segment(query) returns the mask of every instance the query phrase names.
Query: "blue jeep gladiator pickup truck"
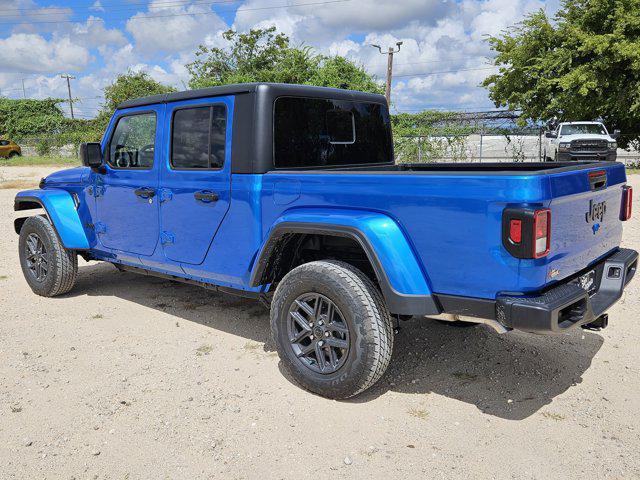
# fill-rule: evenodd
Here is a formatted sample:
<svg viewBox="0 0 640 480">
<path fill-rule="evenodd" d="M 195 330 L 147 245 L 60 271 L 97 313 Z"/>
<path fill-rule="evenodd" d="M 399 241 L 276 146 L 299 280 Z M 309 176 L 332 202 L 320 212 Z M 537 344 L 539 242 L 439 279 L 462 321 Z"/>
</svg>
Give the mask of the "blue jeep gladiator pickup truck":
<svg viewBox="0 0 640 480">
<path fill-rule="evenodd" d="M 342 90 L 293 85 L 251 84 L 226 86 L 153 96 L 123 102 L 114 114 L 101 142 L 81 145 L 82 167 L 57 172 L 41 180 L 40 188 L 18 193 L 14 210 L 44 209 L 43 214 L 15 220 L 21 265 L 28 284 L 36 294 L 54 297 L 72 289 L 77 273 L 77 256 L 114 263 L 120 269 L 182 281 L 219 291 L 254 297 L 270 303 L 272 333 L 283 365 L 303 387 L 330 398 L 347 398 L 365 390 L 380 378 L 391 361 L 395 321 L 416 315 L 445 321 L 487 324 L 502 333 L 513 329 L 536 333 L 562 333 L 579 327 L 600 328 L 607 325 L 606 310 L 619 299 L 637 269 L 637 251 L 620 248 L 623 222 L 631 217 L 632 189 L 627 186 L 624 165 L 612 162 L 395 165 L 388 107 L 383 96 Z"/>
</svg>

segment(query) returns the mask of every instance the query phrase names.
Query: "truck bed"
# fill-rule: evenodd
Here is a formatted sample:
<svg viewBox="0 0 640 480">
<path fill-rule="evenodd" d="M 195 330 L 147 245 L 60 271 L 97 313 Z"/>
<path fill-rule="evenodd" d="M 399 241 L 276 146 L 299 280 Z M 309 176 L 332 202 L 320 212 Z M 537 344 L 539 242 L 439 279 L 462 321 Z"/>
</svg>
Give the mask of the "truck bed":
<svg viewBox="0 0 640 480">
<path fill-rule="evenodd" d="M 618 215 L 622 199 L 621 190 L 626 181 L 624 165 L 614 162 L 526 163 L 371 165 L 365 167 L 304 170 L 277 170 L 264 175 L 262 205 L 265 231 L 286 209 L 302 207 L 336 207 L 385 213 L 400 225 L 410 242 L 434 293 L 491 299 L 504 294 L 526 295 L 534 293 L 572 275 L 614 251 L 621 242 L 622 228 Z M 551 253 L 545 258 L 523 260 L 513 257 L 502 247 L 502 217 L 505 207 L 551 208 Z M 596 233 L 585 219 L 592 201 L 607 202 L 609 212 Z M 607 187 L 592 191 L 588 173 L 605 170 L 607 177 Z"/>
<path fill-rule="evenodd" d="M 446 163 L 385 164 L 350 167 L 331 167 L 320 169 L 315 168 L 292 170 L 286 171 L 328 172 L 366 172 L 404 173 L 431 174 L 448 173 L 457 175 L 482 172 L 502 175 L 521 174 L 543 174 L 588 169 L 597 166 L 607 166 L 614 165 L 618 162 L 488 162 L 484 163 L 472 162 L 452 162 Z M 277 170 L 273 172 L 283 172 L 284 170 Z"/>
</svg>

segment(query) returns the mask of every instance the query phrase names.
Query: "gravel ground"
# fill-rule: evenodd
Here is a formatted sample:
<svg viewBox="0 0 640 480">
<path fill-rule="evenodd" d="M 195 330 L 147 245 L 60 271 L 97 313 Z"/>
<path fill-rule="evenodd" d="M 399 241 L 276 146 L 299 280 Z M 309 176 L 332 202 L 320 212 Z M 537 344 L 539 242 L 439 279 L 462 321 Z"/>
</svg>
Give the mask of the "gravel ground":
<svg viewBox="0 0 640 480">
<path fill-rule="evenodd" d="M 13 234 L 13 188 L 0 192 L 0 289 L 0 478 L 5 479 L 56 479 L 221 478 L 304 479 L 327 475 L 338 478 L 621 478 L 640 478 L 640 364 L 639 279 L 633 281 L 623 299 L 610 311 L 610 327 L 601 333 L 580 331 L 567 335 L 542 337 L 514 332 L 500 336 L 485 328 L 455 329 L 422 318 L 403 323 L 389 371 L 373 389 L 350 401 L 329 401 L 296 388 L 283 374 L 269 337 L 268 312 L 259 304 L 189 286 L 118 271 L 108 264 L 82 262 L 75 290 L 62 298 L 46 299 L 33 295 L 22 277 L 17 257 L 17 236 Z M 640 202 L 635 202 L 636 219 L 625 226 L 625 245 L 640 250 Z M 4 178 L 16 178 L 7 167 L 0 172 Z M 37 180 L 46 170 L 29 168 Z M 640 175 L 630 179 L 640 192 Z"/>
</svg>

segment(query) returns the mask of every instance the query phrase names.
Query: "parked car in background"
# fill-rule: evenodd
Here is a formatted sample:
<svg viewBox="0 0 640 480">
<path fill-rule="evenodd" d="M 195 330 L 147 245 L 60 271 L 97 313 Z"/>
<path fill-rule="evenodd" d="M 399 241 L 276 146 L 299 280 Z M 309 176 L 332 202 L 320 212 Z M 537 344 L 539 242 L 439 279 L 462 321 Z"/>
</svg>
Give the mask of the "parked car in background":
<svg viewBox="0 0 640 480">
<path fill-rule="evenodd" d="M 12 141 L 4 139 L 0 139 L 0 158 L 10 158 L 21 155 L 21 149 L 19 145 Z"/>
<path fill-rule="evenodd" d="M 615 161 L 617 157 L 617 139 L 620 133 L 617 129 L 613 134 L 609 134 L 604 124 L 597 122 L 564 122 L 558 124 L 555 129 L 546 133 L 546 143 L 543 156 L 546 161 L 597 161 L 602 160 Z"/>
<path fill-rule="evenodd" d="M 51 297 L 69 292 L 76 281 L 77 257 L 114 263 L 118 269 L 185 282 L 209 289 L 245 296 L 270 304 L 272 336 L 285 369 L 305 388 L 331 398 L 347 398 L 366 390 L 381 377 L 391 360 L 396 322 L 416 315 L 449 322 L 488 325 L 501 334 L 513 329 L 536 333 L 564 333 L 577 328 L 604 328 L 607 323 L 606 311 L 618 300 L 637 269 L 638 253 L 620 246 L 624 221 L 631 217 L 632 188 L 626 185 L 625 166 L 617 162 L 395 164 L 387 100 L 382 95 L 297 85 L 251 84 L 231 85 L 129 100 L 117 108 L 101 142 L 81 145 L 82 167 L 56 172 L 41 180 L 40 188 L 19 192 L 14 201 L 17 212 L 43 208 L 46 214 L 16 218 L 20 260 L 26 280 L 36 294 Z"/>
</svg>

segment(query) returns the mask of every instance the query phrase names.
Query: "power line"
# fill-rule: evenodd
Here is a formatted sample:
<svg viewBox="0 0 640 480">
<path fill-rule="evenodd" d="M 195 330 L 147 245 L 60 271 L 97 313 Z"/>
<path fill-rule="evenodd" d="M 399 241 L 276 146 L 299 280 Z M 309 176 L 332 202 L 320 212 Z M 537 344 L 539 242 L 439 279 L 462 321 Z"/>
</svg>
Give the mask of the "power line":
<svg viewBox="0 0 640 480">
<path fill-rule="evenodd" d="M 33 16 L 67 15 L 77 13 L 79 8 L 69 11 L 68 7 L 44 7 L 37 9 L 24 9 L 4 10 L 0 13 L 0 17 L 19 17 L 24 15 Z M 173 1 L 157 2 L 150 4 L 147 2 L 134 2 L 128 5 L 146 5 L 149 10 L 154 9 L 162 9 L 195 5 L 230 5 L 235 3 L 239 3 L 239 0 L 227 0 L 213 1 L 209 0 L 201 1 L 197 1 L 171 0 Z M 128 6 L 125 4 L 121 4 L 114 7 L 108 7 L 108 12 L 132 11 L 139 10 L 140 6 Z M 92 7 L 86 7 L 87 12 L 98 11 Z M 13 11 L 17 13 L 4 13 Z M 104 5 L 100 6 L 105 10 Z"/>
<path fill-rule="evenodd" d="M 136 21 L 159 18 L 168 18 L 185 16 L 216 15 L 219 13 L 230 12 L 258 11 L 283 8 L 285 9 L 298 7 L 317 6 L 333 4 L 343 4 L 352 0 L 331 0 L 324 1 L 305 3 L 261 7 L 243 8 L 232 10 L 207 11 L 190 13 L 179 13 L 163 15 L 145 15 L 129 18 Z M 76 20 L 60 20 L 55 21 L 9 22 L 0 22 L 0 25 L 14 25 L 18 24 L 23 25 L 49 24 L 70 23 L 81 23 Z M 95 20 L 105 20 L 101 17 L 96 17 Z"/>
<path fill-rule="evenodd" d="M 471 59 L 484 58 L 491 59 L 487 56 L 480 56 L 474 55 L 476 56 L 468 56 L 452 58 L 444 60 L 436 60 L 416 62 L 394 63 L 394 66 L 405 66 L 409 65 L 430 64 L 445 63 L 457 61 Z M 364 64 L 365 67 L 385 66 L 387 64 L 381 63 L 373 63 L 369 64 Z"/>
<path fill-rule="evenodd" d="M 402 77 L 406 78 L 407 77 L 429 76 L 434 75 L 452 73 L 456 73 L 470 71 L 492 70 L 496 67 L 479 67 L 481 68 L 476 68 L 460 69 L 444 71 L 429 72 L 421 73 L 410 74 L 396 75 L 397 78 Z"/>
</svg>

